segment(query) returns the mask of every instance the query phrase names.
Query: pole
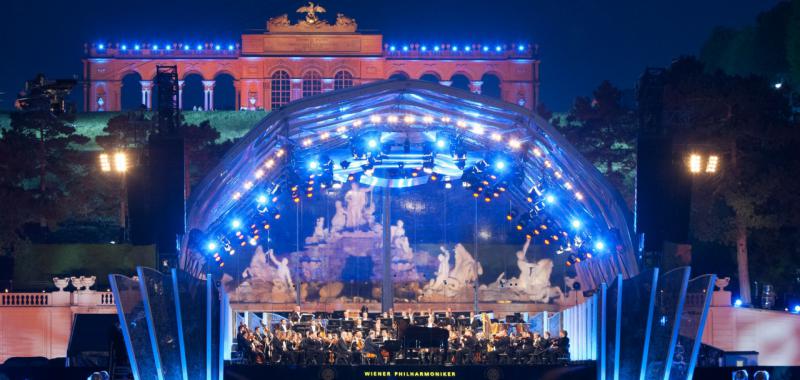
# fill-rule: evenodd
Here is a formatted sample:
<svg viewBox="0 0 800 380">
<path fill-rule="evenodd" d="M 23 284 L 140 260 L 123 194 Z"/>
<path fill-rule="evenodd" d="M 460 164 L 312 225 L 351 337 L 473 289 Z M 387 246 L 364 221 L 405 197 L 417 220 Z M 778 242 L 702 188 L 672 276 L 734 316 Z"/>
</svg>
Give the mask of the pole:
<svg viewBox="0 0 800 380">
<path fill-rule="evenodd" d="M 478 273 L 479 264 L 478 247 L 478 200 L 479 199 L 475 198 L 474 202 L 474 271 L 476 277 L 474 281 L 474 295 L 473 299 L 474 305 L 474 311 L 477 316 L 480 313 L 479 306 L 479 296 L 478 292 L 479 288 Z"/>
<path fill-rule="evenodd" d="M 383 209 L 382 222 L 383 226 L 382 253 L 383 266 L 382 277 L 382 299 L 381 306 L 382 312 L 388 312 L 393 306 L 393 283 L 391 273 L 391 209 L 390 188 L 387 187 L 383 189 Z"/>
</svg>

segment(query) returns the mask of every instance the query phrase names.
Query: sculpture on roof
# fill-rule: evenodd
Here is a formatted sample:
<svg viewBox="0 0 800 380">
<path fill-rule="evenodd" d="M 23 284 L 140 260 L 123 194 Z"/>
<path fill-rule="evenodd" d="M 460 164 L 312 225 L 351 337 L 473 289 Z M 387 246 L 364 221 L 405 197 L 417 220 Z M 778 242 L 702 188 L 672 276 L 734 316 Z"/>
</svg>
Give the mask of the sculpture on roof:
<svg viewBox="0 0 800 380">
<path fill-rule="evenodd" d="M 326 12 L 325 8 L 321 7 L 320 5 L 309 2 L 307 6 L 304 6 L 297 9 L 296 13 L 306 13 L 305 19 L 306 23 L 311 24 L 315 24 L 321 20 L 317 17 L 317 13 L 322 13 Z"/>
<path fill-rule="evenodd" d="M 356 31 L 357 27 L 355 19 L 348 17 L 341 13 L 337 13 L 335 24 L 331 24 L 326 20 L 319 18 L 319 14 L 327 12 L 325 8 L 310 1 L 308 4 L 297 9 L 296 13 L 305 13 L 305 18 L 293 25 L 287 14 L 280 15 L 269 19 L 267 23 L 267 30 L 271 32 L 292 33 L 290 32 L 309 33 L 351 33 Z"/>
</svg>

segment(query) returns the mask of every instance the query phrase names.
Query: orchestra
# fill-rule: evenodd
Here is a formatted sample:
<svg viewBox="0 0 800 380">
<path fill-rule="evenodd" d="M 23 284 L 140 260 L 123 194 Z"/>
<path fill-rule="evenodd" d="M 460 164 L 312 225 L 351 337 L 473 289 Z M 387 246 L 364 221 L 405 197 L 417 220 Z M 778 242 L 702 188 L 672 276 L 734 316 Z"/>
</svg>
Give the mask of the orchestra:
<svg viewBox="0 0 800 380">
<path fill-rule="evenodd" d="M 237 327 L 236 345 L 243 361 L 252 364 L 325 365 L 354 365 L 407 363 L 449 365 L 484 364 L 544 364 L 569 361 L 569 339 L 566 331 L 561 330 L 558 337 L 552 338 L 548 332 L 529 331 L 528 325 L 515 318 L 504 321 L 491 320 L 487 313 L 454 315 L 449 308 L 444 313 L 424 312 L 410 312 L 371 314 L 365 309 L 330 315 L 303 314 L 298 307 L 285 318 L 274 324 L 262 320 L 261 325 L 251 329 L 243 323 Z"/>
</svg>

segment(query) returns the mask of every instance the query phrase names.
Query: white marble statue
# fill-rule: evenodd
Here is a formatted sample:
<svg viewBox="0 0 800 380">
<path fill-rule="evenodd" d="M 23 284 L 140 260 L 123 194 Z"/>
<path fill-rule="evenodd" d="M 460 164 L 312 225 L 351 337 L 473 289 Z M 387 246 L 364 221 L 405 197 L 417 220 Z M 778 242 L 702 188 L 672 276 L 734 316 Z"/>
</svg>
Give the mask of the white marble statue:
<svg viewBox="0 0 800 380">
<path fill-rule="evenodd" d="M 431 282 L 430 286 L 430 290 L 435 290 L 444 288 L 450 275 L 450 266 L 449 262 L 450 256 L 450 251 L 446 250 L 444 246 L 439 246 L 442 253 L 438 255 L 438 259 L 439 263 L 438 268 L 436 274 L 436 278 Z"/>
<path fill-rule="evenodd" d="M 276 273 L 276 277 L 273 281 L 274 285 L 279 288 L 285 286 L 290 293 L 294 287 L 289 268 L 289 262 L 288 258 L 284 258 L 280 261 L 277 260 L 272 250 L 267 251 L 267 255 L 275 266 Z"/>
<path fill-rule="evenodd" d="M 537 263 L 528 262 L 526 258 L 527 251 L 529 247 L 531 240 L 527 238 L 522 249 L 516 253 L 517 260 L 517 264 L 520 271 L 520 275 L 517 279 L 517 283 L 519 287 L 526 289 L 528 288 L 530 283 L 533 276 L 533 272 L 537 271 Z"/>
<path fill-rule="evenodd" d="M 320 243 L 325 242 L 327 238 L 327 234 L 324 228 L 324 222 L 326 218 L 322 217 L 317 218 L 314 230 L 312 236 L 306 237 L 305 240 L 306 244 L 316 244 Z"/>
<path fill-rule="evenodd" d="M 367 223 L 363 214 L 367 204 L 367 195 L 373 190 L 369 188 L 364 189 L 355 183 L 351 183 L 351 189 L 345 193 L 346 211 L 347 217 L 345 226 L 349 228 L 357 228 Z"/>
<path fill-rule="evenodd" d="M 413 252 L 410 246 L 408 238 L 405 234 L 404 223 L 402 220 L 398 220 L 395 226 L 390 226 L 391 239 L 392 241 L 392 246 L 398 250 L 399 252 L 398 258 L 405 259 L 409 260 L 413 258 Z"/>
<path fill-rule="evenodd" d="M 483 274 L 482 266 L 474 260 L 472 256 L 460 242 L 454 247 L 455 257 L 455 263 L 454 267 L 450 272 L 450 278 L 454 280 L 457 284 L 457 286 L 465 286 L 477 280 L 479 275 Z"/>
<path fill-rule="evenodd" d="M 366 208 L 364 208 L 362 215 L 366 225 L 368 225 L 371 230 L 374 228 L 375 222 L 375 215 L 376 207 L 374 202 L 371 198 Z"/>
<path fill-rule="evenodd" d="M 335 213 L 331 221 L 331 225 L 329 233 L 329 236 L 334 237 L 338 235 L 347 224 L 347 214 L 343 206 L 342 202 L 337 200 L 335 203 Z"/>
<path fill-rule="evenodd" d="M 275 277 L 274 268 L 267 263 L 267 255 L 261 246 L 258 246 L 255 251 L 251 259 L 249 266 L 242 272 L 242 277 L 246 279 L 266 281 L 271 278 Z"/>
</svg>

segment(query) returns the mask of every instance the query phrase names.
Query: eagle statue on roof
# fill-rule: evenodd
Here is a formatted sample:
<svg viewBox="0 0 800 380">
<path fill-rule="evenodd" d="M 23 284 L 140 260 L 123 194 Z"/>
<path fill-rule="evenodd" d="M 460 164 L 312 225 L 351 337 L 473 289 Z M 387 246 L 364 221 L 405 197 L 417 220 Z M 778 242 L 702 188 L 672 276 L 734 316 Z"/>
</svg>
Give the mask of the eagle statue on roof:
<svg viewBox="0 0 800 380">
<path fill-rule="evenodd" d="M 305 21 L 309 24 L 315 24 L 321 20 L 317 17 L 317 13 L 326 13 L 326 9 L 319 5 L 312 2 L 309 2 L 307 6 L 304 6 L 297 9 L 297 13 L 306 13 Z"/>
</svg>

